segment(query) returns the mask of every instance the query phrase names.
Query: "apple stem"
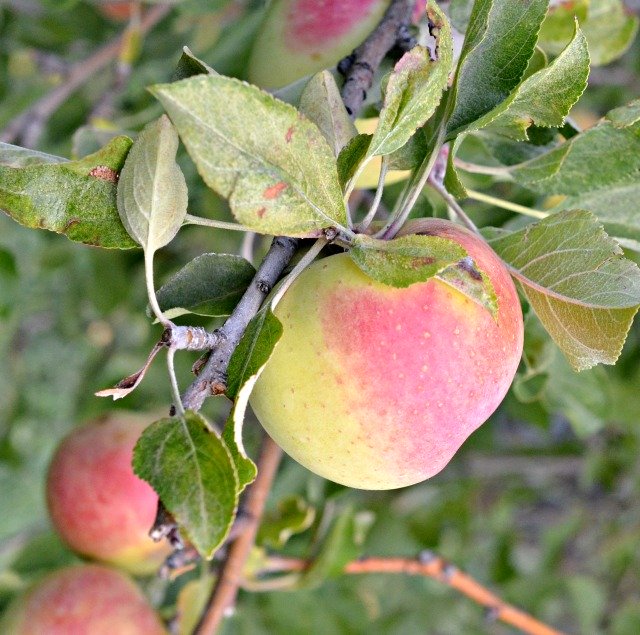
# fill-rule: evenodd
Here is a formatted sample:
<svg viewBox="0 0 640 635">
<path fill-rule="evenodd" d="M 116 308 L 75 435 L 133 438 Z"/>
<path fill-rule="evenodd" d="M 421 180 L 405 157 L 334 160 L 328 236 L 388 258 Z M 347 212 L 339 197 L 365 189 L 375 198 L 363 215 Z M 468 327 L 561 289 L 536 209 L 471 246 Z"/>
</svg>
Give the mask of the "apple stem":
<svg viewBox="0 0 640 635">
<path fill-rule="evenodd" d="M 405 223 L 419 196 L 427 182 L 431 173 L 439 158 L 442 149 L 445 136 L 445 128 L 442 123 L 437 131 L 431 152 L 417 169 L 413 173 L 406 189 L 402 196 L 402 202 L 398 208 L 398 212 L 394 213 L 382 230 L 374 236 L 381 239 L 388 240 L 393 238 Z"/>
<path fill-rule="evenodd" d="M 377 212 L 383 195 L 385 179 L 388 171 L 389 161 L 388 156 L 383 156 L 382 158 L 378 183 L 374 199 L 368 212 L 357 228 L 358 231 L 363 232 L 367 229 L 373 220 Z"/>
<path fill-rule="evenodd" d="M 429 179 L 428 183 L 441 197 L 445 201 L 447 205 L 465 226 L 476 234 L 480 234 L 480 233 L 477 227 L 462 208 L 452 195 L 446 190 L 445 186 L 436 179 Z"/>
</svg>

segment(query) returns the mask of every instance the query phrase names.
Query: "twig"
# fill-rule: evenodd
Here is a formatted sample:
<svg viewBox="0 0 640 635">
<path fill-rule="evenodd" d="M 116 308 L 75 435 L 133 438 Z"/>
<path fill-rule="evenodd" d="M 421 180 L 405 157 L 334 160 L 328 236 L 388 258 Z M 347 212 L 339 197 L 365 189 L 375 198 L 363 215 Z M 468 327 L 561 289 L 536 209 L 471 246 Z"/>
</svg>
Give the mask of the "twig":
<svg viewBox="0 0 640 635">
<path fill-rule="evenodd" d="M 366 98 L 366 94 L 371 86 L 375 72 L 385 55 L 393 48 L 400 37 L 404 37 L 406 27 L 410 24 L 415 0 L 393 0 L 376 28 L 359 47 L 355 49 L 351 55 L 343 59 L 338 65 L 338 69 L 345 77 L 345 82 L 342 89 L 342 98 L 348 113 L 353 117 L 359 112 Z"/>
<path fill-rule="evenodd" d="M 195 635 L 214 635 L 223 619 L 233 607 L 240 586 L 242 582 L 245 564 L 253 545 L 268 495 L 275 477 L 282 453 L 280 449 L 270 437 L 265 436 L 258 462 L 258 476 L 247 492 L 244 509 L 246 516 L 243 531 L 230 545 L 227 557 L 222 564 L 206 610 L 195 630 Z"/>
<path fill-rule="evenodd" d="M 226 372 L 230 358 L 247 326 L 261 306 L 265 298 L 279 278 L 282 272 L 291 259 L 299 243 L 298 239 L 286 237 L 276 237 L 250 285 L 231 315 L 217 333 L 221 341 L 202 368 L 198 377 L 186 391 L 183 397 L 183 404 L 186 409 L 199 410 L 207 396 L 221 394 L 226 391 Z"/>
<path fill-rule="evenodd" d="M 429 552 L 423 552 L 417 559 L 403 558 L 381 558 L 371 557 L 350 562 L 344 567 L 343 573 L 353 575 L 382 573 L 416 575 L 432 578 L 456 590 L 486 608 L 488 617 L 515 627 L 530 635 L 562 635 L 561 631 L 552 628 L 521 610 L 507 603 L 476 580 L 453 565 Z M 305 571 L 313 562 L 302 559 L 277 557 L 270 558 L 267 568 L 263 569 L 263 573 Z"/>
<path fill-rule="evenodd" d="M 124 33 L 120 35 L 99 49 L 87 59 L 74 64 L 64 82 L 45 95 L 28 109 L 10 121 L 0 135 L 0 141 L 8 143 L 14 143 L 24 137 L 31 126 L 41 130 L 51 115 L 68 99 L 70 95 L 118 56 L 124 40 Z M 143 17 L 140 23 L 140 33 L 144 34 L 151 29 L 171 11 L 172 5 L 157 5 L 150 9 Z M 27 135 L 30 141 L 34 140 L 35 134 L 32 132 Z"/>
</svg>

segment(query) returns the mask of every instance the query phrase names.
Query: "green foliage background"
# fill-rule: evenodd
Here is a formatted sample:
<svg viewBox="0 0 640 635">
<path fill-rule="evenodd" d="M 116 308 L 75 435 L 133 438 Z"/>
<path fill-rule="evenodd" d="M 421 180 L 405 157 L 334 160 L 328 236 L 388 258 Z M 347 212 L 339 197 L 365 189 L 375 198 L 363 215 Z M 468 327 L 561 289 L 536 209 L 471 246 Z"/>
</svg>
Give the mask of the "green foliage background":
<svg viewBox="0 0 640 635">
<path fill-rule="evenodd" d="M 528 359 L 501 410 L 469 440 L 444 472 L 421 485 L 390 493 L 357 493 L 323 481 L 286 459 L 269 502 L 271 506 L 292 493 L 299 494 L 320 511 L 327 506 L 373 512 L 374 521 L 362 550 L 366 555 L 413 555 L 430 548 L 542 620 L 572 632 L 630 635 L 640 632 L 640 398 L 640 331 L 634 326 L 617 367 L 574 373 L 530 317 L 526 346 Z M 73 425 L 117 408 L 150 412 L 149 422 L 166 412 L 171 395 L 163 364 L 156 363 L 137 391 L 117 404 L 93 397 L 94 391 L 111 385 L 140 366 L 160 330 L 147 319 L 142 252 L 105 251 L 74 244 L 60 236 L 26 229 L 0 215 L 0 605 L 44 571 L 74 558 L 50 532 L 43 497 L 45 468 L 58 441 Z M 226 624 L 227 633 L 508 633 L 508 627 L 487 622 L 480 608 L 434 581 L 401 577 L 368 576 L 327 580 L 321 588 L 282 593 L 242 594 L 235 616 Z M 60 80 L 60 63 L 81 60 L 123 28 L 103 18 L 90 2 L 33 2 L 0 5 L 0 128 Z M 242 76 L 251 37 L 262 16 L 262 3 L 249 3 L 250 10 L 230 20 L 226 2 L 184 1 L 146 37 L 110 125 L 115 131 L 136 131 L 162 111 L 145 89 L 148 84 L 169 81 L 184 44 L 220 72 Z M 107 124 L 87 126 L 92 106 L 111 85 L 108 71 L 96 75 L 52 116 L 38 149 L 65 156 L 84 156 L 112 134 Z M 573 114 L 588 122 L 639 94 L 640 48 L 637 42 L 621 60 L 594 73 L 595 79 Z M 239 237 L 190 226 L 156 256 L 158 286 L 192 258 L 206 251 L 238 252 Z M 189 212 L 231 221 L 226 205 L 202 185 L 184 154 L 178 157 L 189 182 Z M 152 598 L 170 614 L 178 586 L 144 580 Z M 509 214 L 477 203 L 469 207 L 476 223 L 497 225 L 509 219 Z M 531 206 L 540 202 L 530 192 L 504 184 L 503 197 Z M 306 554 L 310 531 L 293 538 L 284 549 L 293 555 Z M 204 413 L 221 424 L 227 414 L 224 403 L 210 401 Z M 257 423 L 248 422 L 249 452 L 255 458 Z M 186 385 L 192 360 L 179 356 L 179 376 Z M 426 194 L 420 205 L 443 213 Z M 481 189 L 484 177 L 475 177 L 474 189 Z"/>
</svg>

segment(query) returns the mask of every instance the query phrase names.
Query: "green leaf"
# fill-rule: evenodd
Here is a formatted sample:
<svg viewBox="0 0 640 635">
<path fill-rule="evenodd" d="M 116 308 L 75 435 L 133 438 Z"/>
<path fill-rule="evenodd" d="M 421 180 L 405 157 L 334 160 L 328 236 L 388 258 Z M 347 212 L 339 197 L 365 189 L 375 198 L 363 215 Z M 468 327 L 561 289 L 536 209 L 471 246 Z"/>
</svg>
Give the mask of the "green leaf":
<svg viewBox="0 0 640 635">
<path fill-rule="evenodd" d="M 328 578 L 341 575 L 346 565 L 360 556 L 364 539 L 373 520 L 372 514 L 365 512 L 355 514 L 352 508 L 347 508 L 338 515 L 332 522 L 326 536 L 319 543 L 311 565 L 300 577 L 294 588 L 314 588 L 320 585 Z"/>
<path fill-rule="evenodd" d="M 346 212 L 338 180 L 335 157 L 318 128 L 295 109 L 253 86 L 228 77 L 199 75 L 176 83 L 155 86 L 151 90 L 169 113 L 202 177 L 211 188 L 228 199 L 233 213 L 240 223 L 262 233 L 298 236 L 318 236 L 325 227 L 346 224 Z"/>
<path fill-rule="evenodd" d="M 566 117 L 586 88 L 589 71 L 589 54 L 585 36 L 577 26 L 573 39 L 557 58 L 548 66 L 531 75 L 520 84 L 505 101 L 470 126 L 476 131 L 490 124 L 491 131 L 496 131 L 518 140 L 528 139 L 527 129 L 532 125 L 543 127 L 562 127 Z"/>
<path fill-rule="evenodd" d="M 449 75 L 453 64 L 453 42 L 449 22 L 434 2 L 430 0 L 427 7 L 427 12 L 432 25 L 432 31 L 436 36 L 435 59 L 431 60 L 431 53 L 426 47 L 417 46 L 407 53 L 398 61 L 389 77 L 384 93 L 384 99 L 377 126 L 368 150 L 368 156 L 384 155 L 392 153 L 406 144 L 409 139 L 434 113 L 440 102 L 443 92 L 447 88 Z"/>
<path fill-rule="evenodd" d="M 35 157 L 38 163 L 21 167 L 0 166 L 0 208 L 19 223 L 28 227 L 51 230 L 65 235 L 74 241 L 107 248 L 129 248 L 137 246 L 127 233 L 118 215 L 116 204 L 116 182 L 132 143 L 128 137 L 121 136 L 114 139 L 101 150 L 80 160 L 57 163 L 32 151 L 7 153 L 15 161 L 29 161 Z"/>
<path fill-rule="evenodd" d="M 402 288 L 435 277 L 458 290 L 486 308 L 495 316 L 497 311 L 497 298 L 489 278 L 476 268 L 473 261 L 459 244 L 451 240 L 436 236 L 413 234 L 396 238 L 390 241 L 379 240 L 363 235 L 357 236 L 353 246 L 349 253 L 360 269 L 371 278 L 388 285 Z"/>
<path fill-rule="evenodd" d="M 276 510 L 265 513 L 261 522 L 256 542 L 274 549 L 282 549 L 291 536 L 304 532 L 311 526 L 315 518 L 315 508 L 309 505 L 300 495 L 290 495 L 278 502 Z"/>
<path fill-rule="evenodd" d="M 70 160 L 61 157 L 44 153 L 39 151 L 21 147 L 6 143 L 0 141 L 0 165 L 11 167 L 23 167 L 31 165 L 67 163 Z"/>
<path fill-rule="evenodd" d="M 351 139 L 341 151 L 337 160 L 337 168 L 339 177 L 340 187 L 344 189 L 349 180 L 354 176 L 358 168 L 367 155 L 367 152 L 372 138 L 372 134 L 359 134 Z"/>
<path fill-rule="evenodd" d="M 414 234 L 400 237 L 390 241 L 380 240 L 364 235 L 356 236 L 353 246 L 349 253 L 353 260 L 366 275 L 384 284 L 402 288 L 412 284 L 425 281 L 466 257 L 466 251 L 457 243 L 446 238 Z"/>
<path fill-rule="evenodd" d="M 206 316 L 216 317 L 230 315 L 255 275 L 255 268 L 245 259 L 235 255 L 225 254 L 206 253 L 195 258 L 173 275 L 157 292 L 158 303 L 165 316 L 170 319 L 185 313 L 193 313 Z"/>
<path fill-rule="evenodd" d="M 257 468 L 245 452 L 242 440 L 243 423 L 250 394 L 258 378 L 283 332 L 283 326 L 267 305 L 252 319 L 233 353 L 228 366 L 228 382 L 227 395 L 235 401 L 223 432 L 223 437 L 230 450 L 238 472 L 240 489 L 255 479 Z"/>
<path fill-rule="evenodd" d="M 507 0 L 478 0 L 474 6 L 462 51 L 452 95 L 454 107 L 447 126 L 448 139 L 454 138 L 459 131 L 490 111 L 507 98 L 509 94 L 519 83 L 534 52 L 539 29 L 547 10 L 548 0 L 532 0 L 526 4 Z"/>
<path fill-rule="evenodd" d="M 570 110 L 586 88 L 589 71 L 589 55 L 585 37 L 576 25 L 574 38 L 565 49 L 552 63 L 524 79 L 505 100 L 483 116 L 458 130 L 458 135 L 451 144 L 447 160 L 447 166 L 444 183 L 448 191 L 457 198 L 466 198 L 466 190 L 459 178 L 454 163 L 454 159 L 463 140 L 463 134 L 489 127 L 487 132 L 496 132 L 520 141 L 528 140 L 527 130 L 533 125 L 544 127 L 561 127 Z"/>
<path fill-rule="evenodd" d="M 450 4 L 449 11 L 451 22 L 455 29 L 460 33 L 464 33 L 467 29 L 475 0 L 452 0 Z"/>
<path fill-rule="evenodd" d="M 581 195 L 587 192 L 598 190 L 635 178 L 640 166 L 640 122 L 624 128 L 617 128 L 611 121 L 603 120 L 597 125 L 570 139 L 561 145 L 542 155 L 527 162 L 514 166 L 511 173 L 515 180 L 522 185 L 545 194 Z"/>
<path fill-rule="evenodd" d="M 352 138 L 358 134 L 354 124 L 348 114 L 333 75 L 326 70 L 316 74 L 310 79 L 300 97 L 299 110 L 313 122 L 317 125 L 337 157 L 343 148 Z"/>
<path fill-rule="evenodd" d="M 228 369 L 227 396 L 232 399 L 237 399 L 241 389 L 251 378 L 256 377 L 267 362 L 274 348 L 282 334 L 282 324 L 267 305 L 256 314 L 249 324 L 230 359 Z"/>
<path fill-rule="evenodd" d="M 179 60 L 171 79 L 172 81 L 176 81 L 201 74 L 210 75 L 217 75 L 215 70 L 205 62 L 196 57 L 188 47 L 184 46 Z"/>
<path fill-rule="evenodd" d="M 133 468 L 136 474 L 150 484 L 158 494 L 162 502 L 186 533 L 202 557 L 210 558 L 226 537 L 235 517 L 238 499 L 238 477 L 229 450 L 202 415 L 188 411 L 180 417 L 162 419 L 154 423 L 143 432 L 134 450 Z"/>
<path fill-rule="evenodd" d="M 551 8 L 541 30 L 539 43 L 545 51 L 555 55 L 563 48 L 571 37 L 574 20 L 578 19 L 587 39 L 593 66 L 605 65 L 618 58 L 625 52 L 634 40 L 638 27 L 638 18 L 628 12 L 622 0 L 575 0 L 559 4 Z"/>
<path fill-rule="evenodd" d="M 151 254 L 167 244 L 175 237 L 183 222 L 187 212 L 188 192 L 183 173 L 175 160 L 178 144 L 178 136 L 168 117 L 164 115 L 145 127 L 134 143 L 125 162 L 118 185 L 118 209 L 123 224 L 132 238 L 141 245 L 147 254 Z"/>
<path fill-rule="evenodd" d="M 568 196 L 556 209 L 587 209 L 596 214 L 608 232 L 633 249 L 640 249 L 640 220 L 636 211 L 640 185 L 637 176 L 640 165 L 640 122 L 638 118 L 638 101 L 613 110 L 597 125 L 573 137 L 560 146 L 526 162 L 513 166 L 512 173 L 518 183 L 546 195 L 561 194 Z"/>
<path fill-rule="evenodd" d="M 640 121 L 640 99 L 636 99 L 628 104 L 612 110 L 607 113 L 605 117 L 607 120 L 611 121 L 616 128 L 624 128 L 634 124 Z"/>
<path fill-rule="evenodd" d="M 622 257 L 622 250 L 604 231 L 593 214 L 578 210 L 559 213 L 508 235 L 490 240 L 490 245 L 510 267 L 513 274 L 521 283 L 526 296 L 540 320 L 576 370 L 583 370 L 600 363 L 613 364 L 618 357 L 640 302 L 640 271 L 636 264 Z"/>
</svg>

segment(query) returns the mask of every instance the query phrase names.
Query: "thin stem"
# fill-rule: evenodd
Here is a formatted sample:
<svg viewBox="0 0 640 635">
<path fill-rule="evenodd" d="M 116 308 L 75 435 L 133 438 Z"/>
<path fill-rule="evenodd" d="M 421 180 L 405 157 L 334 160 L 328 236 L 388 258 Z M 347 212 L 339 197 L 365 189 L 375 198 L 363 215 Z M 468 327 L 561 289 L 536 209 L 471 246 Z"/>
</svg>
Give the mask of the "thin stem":
<svg viewBox="0 0 640 635">
<path fill-rule="evenodd" d="M 444 200 L 448 206 L 464 224 L 469 229 L 475 233 L 480 233 L 477 227 L 462 208 L 456 200 L 446 189 L 443 184 L 439 183 L 436 179 L 430 179 L 429 184 Z"/>
<path fill-rule="evenodd" d="M 271 308 L 274 309 L 294 281 L 316 257 L 326 245 L 329 242 L 324 238 L 320 238 L 315 242 L 307 252 L 300 260 L 284 280 L 271 301 Z"/>
<path fill-rule="evenodd" d="M 479 192 L 467 189 L 468 197 L 474 200 L 492 205 L 528 216 L 535 218 L 542 219 L 547 218 L 550 214 L 546 212 L 514 203 Z"/>
<path fill-rule="evenodd" d="M 368 212 L 357 228 L 360 232 L 364 232 L 369 226 L 373 220 L 377 212 L 383 195 L 385 179 L 388 171 L 389 161 L 388 156 L 383 156 L 382 158 L 378 183 L 374 199 Z"/>
<path fill-rule="evenodd" d="M 228 554 L 221 567 L 206 610 L 195 630 L 195 635 L 214 635 L 228 612 L 233 606 L 243 579 L 244 567 L 253 547 L 258 528 L 263 514 L 265 503 L 275 477 L 282 454 L 281 450 L 270 437 L 265 436 L 263 442 L 260 456 L 257 463 L 258 469 L 257 478 L 247 491 L 244 508 L 246 519 L 242 532 L 229 547 Z"/>
<path fill-rule="evenodd" d="M 149 303 L 152 311 L 158 320 L 163 326 L 167 327 L 171 325 L 171 323 L 164 315 L 159 306 L 155 292 L 153 268 L 153 257 L 155 252 L 151 251 L 145 250 L 144 258 L 145 268 L 145 278 Z"/>
<path fill-rule="evenodd" d="M 376 236 L 385 239 L 393 238 L 406 221 L 428 179 L 435 164 L 438 159 L 445 136 L 445 130 L 444 125 L 441 125 L 438 131 L 437 136 L 430 155 L 427 160 L 422 163 L 412 180 L 416 184 L 409 186 L 405 200 L 397 212 Z"/>
<path fill-rule="evenodd" d="M 250 263 L 253 264 L 254 258 L 254 248 L 256 236 L 256 232 L 247 232 L 243 238 L 241 249 L 241 256 Z"/>
<path fill-rule="evenodd" d="M 174 364 L 174 357 L 176 349 L 172 347 L 170 347 L 167 352 L 167 364 L 173 396 L 174 405 L 178 415 L 183 415 L 185 411 L 182 401 L 176 375 Z"/>
<path fill-rule="evenodd" d="M 515 627 L 530 635 L 562 635 L 562 633 L 538 620 L 527 613 L 509 604 L 473 578 L 441 558 L 427 552 L 416 559 L 404 558 L 367 558 L 350 562 L 344 568 L 343 573 L 354 575 L 387 573 L 392 574 L 418 575 L 434 579 L 456 590 L 487 609 L 489 617 Z M 270 558 L 264 572 L 301 572 L 306 570 L 313 562 L 301 559 L 277 557 Z"/>
<path fill-rule="evenodd" d="M 204 218 L 189 214 L 186 214 L 184 224 L 190 224 L 235 231 L 248 232 L 253 232 L 251 228 L 235 223 L 228 222 Z"/>
<path fill-rule="evenodd" d="M 465 161 L 456 157 L 454 160 L 454 165 L 458 168 L 470 173 L 504 177 L 510 180 L 512 179 L 510 168 L 502 166 L 488 166 L 480 165 Z"/>
</svg>

